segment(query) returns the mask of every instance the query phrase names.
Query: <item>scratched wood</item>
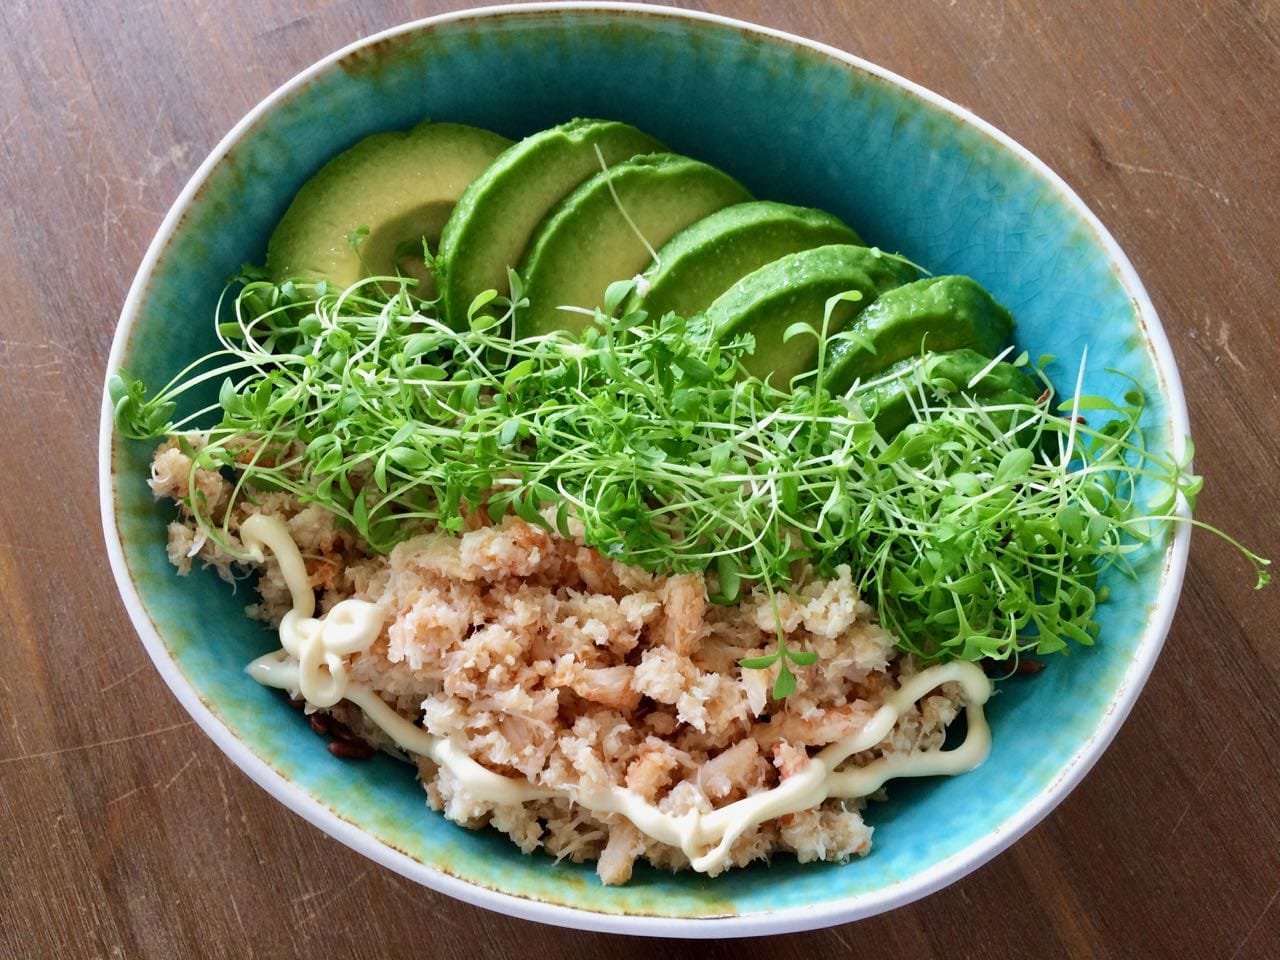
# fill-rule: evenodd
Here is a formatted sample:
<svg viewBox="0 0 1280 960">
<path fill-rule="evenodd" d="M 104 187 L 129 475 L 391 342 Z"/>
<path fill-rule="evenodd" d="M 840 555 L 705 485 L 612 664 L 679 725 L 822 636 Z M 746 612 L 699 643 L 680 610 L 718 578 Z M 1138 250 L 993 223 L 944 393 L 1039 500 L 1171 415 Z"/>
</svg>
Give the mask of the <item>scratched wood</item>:
<svg viewBox="0 0 1280 960">
<path fill-rule="evenodd" d="M 645 941 L 559 931 L 482 912 L 415 886 L 348 851 L 269 799 L 199 734 L 157 677 L 125 618 L 106 568 L 95 510 L 95 440 L 101 373 L 125 289 L 162 214 L 202 157 L 239 116 L 292 73 L 348 40 L 451 4 L 383 2 L 6 0 L 0 7 L 0 438 L 0 948 L 0 956 L 121 957 L 228 956 L 644 957 L 655 949 Z M 1274 141 L 1280 125 L 1280 8 L 1269 2 L 1043 4 L 707 1 L 687 4 L 801 33 L 859 53 L 964 103 L 1026 144 L 1075 186 L 1113 231 L 1146 281 L 1171 337 L 1186 384 L 1206 488 L 1201 518 L 1233 528 L 1274 556 L 1280 536 L 1280 414 L 1275 373 L 1280 367 L 1280 172 Z M 988 866 L 926 901 L 859 924 L 750 944 L 753 956 L 1032 957 L 1275 957 L 1280 949 L 1280 590 L 1254 595 L 1245 568 L 1224 544 L 1197 536 L 1178 620 L 1147 689 L 1113 746 L 1080 788 L 1038 829 Z M 666 945 L 671 956 L 738 957 L 740 944 Z"/>
</svg>

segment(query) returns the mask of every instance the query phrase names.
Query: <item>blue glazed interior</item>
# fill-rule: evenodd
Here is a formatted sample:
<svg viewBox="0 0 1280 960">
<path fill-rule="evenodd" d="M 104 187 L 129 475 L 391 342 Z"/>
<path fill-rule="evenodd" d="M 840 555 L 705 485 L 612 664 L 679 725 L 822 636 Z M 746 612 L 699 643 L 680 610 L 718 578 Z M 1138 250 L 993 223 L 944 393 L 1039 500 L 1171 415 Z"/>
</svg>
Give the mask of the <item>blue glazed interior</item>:
<svg viewBox="0 0 1280 960">
<path fill-rule="evenodd" d="M 298 186 L 329 157 L 371 131 L 408 126 L 423 116 L 486 126 L 514 138 L 575 116 L 602 116 L 633 122 L 679 150 L 724 167 L 762 197 L 824 207 L 844 217 L 872 243 L 903 253 L 936 273 L 971 273 L 1014 311 L 1021 344 L 1065 359 L 1055 378 L 1069 387 L 1084 342 L 1092 357 L 1085 390 L 1116 395 L 1125 388 L 1100 370 L 1118 366 L 1137 378 L 1151 396 L 1149 443 L 1167 447 L 1164 398 L 1128 292 L 1092 231 L 1050 183 L 987 135 L 891 84 L 816 52 L 717 25 L 652 15 L 577 11 L 466 19 L 400 37 L 317 76 L 253 126 L 209 178 L 151 276 L 123 366 L 152 384 L 162 383 L 190 358 L 213 347 L 209 319 L 222 284 L 243 262 L 261 260 L 268 232 Z M 890 785 L 891 800 L 867 814 L 877 831 L 871 856 L 846 865 L 797 865 L 787 859 L 715 879 L 640 870 L 630 887 L 600 888 L 591 868 L 522 855 L 502 837 L 455 827 L 429 811 L 409 769 L 384 758 L 360 766 L 333 759 L 278 695 L 260 688 L 243 674 L 244 663 L 275 645 L 273 637 L 242 616 L 248 598 L 206 572 L 178 579 L 164 557 L 166 511 L 156 508 L 145 485 L 150 444 L 117 443 L 114 470 L 124 551 L 146 609 L 183 673 L 216 715 L 259 756 L 334 812 L 410 856 L 465 879 L 516 895 L 604 912 L 688 916 L 750 913 L 829 903 L 908 879 L 996 830 L 1059 775 L 1103 717 L 1137 645 L 1161 576 L 1160 552 L 1152 548 L 1136 581 L 1112 580 L 1113 600 L 1101 613 L 1102 643 L 1056 663 L 1037 678 L 1007 683 L 989 708 L 996 742 L 987 764 L 965 777 Z"/>
</svg>

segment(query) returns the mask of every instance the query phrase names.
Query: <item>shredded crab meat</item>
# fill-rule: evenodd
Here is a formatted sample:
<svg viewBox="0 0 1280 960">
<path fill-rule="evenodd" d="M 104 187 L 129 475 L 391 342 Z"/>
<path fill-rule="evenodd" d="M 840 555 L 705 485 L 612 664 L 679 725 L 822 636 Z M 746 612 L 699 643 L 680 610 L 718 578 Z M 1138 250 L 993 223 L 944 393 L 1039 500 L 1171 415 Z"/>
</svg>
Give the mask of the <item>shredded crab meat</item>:
<svg viewBox="0 0 1280 960">
<path fill-rule="evenodd" d="M 666 813 L 708 812 L 775 787 L 804 770 L 820 748 L 859 730 L 917 665 L 895 652 L 893 637 L 878 626 L 843 567 L 832 580 L 809 579 L 794 596 L 778 596 L 777 608 L 758 590 L 732 606 L 708 604 L 705 579 L 696 573 L 662 577 L 603 557 L 582 543 L 514 518 L 452 536 L 424 534 L 376 557 L 326 512 L 279 493 L 259 492 L 227 511 L 229 482 L 217 473 L 198 471 L 175 441 L 157 450 L 150 480 L 154 495 L 178 502 L 179 518 L 168 527 L 170 561 L 185 575 L 197 559 L 229 580 L 245 573 L 226 547 L 238 548 L 237 529 L 254 512 L 281 519 L 301 551 L 321 612 L 352 596 L 379 605 L 386 624 L 376 642 L 347 665 L 352 680 L 368 685 L 402 716 L 454 744 L 494 772 L 561 790 L 627 787 Z M 691 866 L 683 851 L 650 838 L 619 814 L 596 815 L 564 797 L 503 806 L 472 795 L 444 767 L 417 757 L 417 770 L 431 807 L 464 827 L 499 829 L 527 854 L 542 849 L 556 858 L 594 862 L 603 883 L 626 883 L 640 860 L 664 870 Z M 789 852 L 801 861 L 846 859 L 869 852 L 872 832 L 861 816 L 862 801 L 827 800 L 812 808 L 759 823 L 734 840 L 721 870 Z M 847 762 L 858 763 L 941 745 L 947 725 L 965 705 L 959 685 L 947 683 L 904 714 L 881 743 Z M 798 690 L 784 701 L 771 699 L 772 671 L 743 669 L 737 661 L 772 650 L 780 626 L 789 647 L 819 653 L 815 665 L 795 669 Z M 256 569 L 259 597 L 248 614 L 276 625 L 291 603 L 279 566 L 270 556 Z M 392 747 L 352 704 L 342 701 L 331 711 L 359 737 L 384 750 Z M 192 516 L 193 490 L 227 531 L 225 537 L 206 536 Z"/>
</svg>

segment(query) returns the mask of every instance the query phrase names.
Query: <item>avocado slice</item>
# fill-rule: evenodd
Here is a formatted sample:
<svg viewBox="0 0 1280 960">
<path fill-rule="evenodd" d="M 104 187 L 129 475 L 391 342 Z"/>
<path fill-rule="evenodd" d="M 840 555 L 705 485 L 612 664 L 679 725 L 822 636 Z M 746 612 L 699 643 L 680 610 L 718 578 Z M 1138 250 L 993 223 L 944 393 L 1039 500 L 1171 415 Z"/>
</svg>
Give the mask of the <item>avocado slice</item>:
<svg viewBox="0 0 1280 960">
<path fill-rule="evenodd" d="M 422 122 L 408 131 L 378 133 L 362 140 L 329 161 L 301 187 L 270 237 L 267 252 L 267 268 L 277 281 L 289 278 L 326 280 L 343 289 L 367 276 L 405 274 L 424 282 L 419 292 L 431 297 L 434 284 L 420 253 L 422 237 L 434 244 L 462 191 L 512 142 L 492 132 L 459 124 Z M 369 228 L 357 251 L 352 248 L 347 235 L 361 227 Z"/>
<path fill-rule="evenodd" d="M 875 376 L 894 363 L 927 350 L 937 352 L 966 348 L 988 356 L 995 356 L 1009 343 L 1014 319 L 980 284 L 966 276 L 943 276 L 920 280 L 900 287 L 873 303 L 848 330 L 859 339 L 837 339 L 828 348 L 825 384 L 834 393 L 842 393 L 857 381 Z"/>
<path fill-rule="evenodd" d="M 467 187 L 445 227 L 437 260 L 444 316 L 457 328 L 465 323 L 467 310 L 477 294 L 490 289 L 508 293 L 508 269 L 519 263 L 531 236 L 549 211 L 586 178 L 600 171 L 600 155 L 608 166 L 638 155 L 663 151 L 663 144 L 628 124 L 594 119 L 577 119 L 532 135 L 510 147 Z"/>
<path fill-rule="evenodd" d="M 897 362 L 872 381 L 859 385 L 853 393 L 872 418 L 881 437 L 889 440 L 915 419 L 914 406 L 918 403 L 922 388 L 930 399 L 936 399 L 943 393 L 962 392 L 991 404 L 1029 402 L 1040 397 L 1043 388 L 1022 369 L 1006 362 L 991 364 L 991 358 L 968 348 L 940 353 L 928 353 Z M 977 383 L 969 386 L 970 381 L 988 367 L 987 371 Z"/>
<path fill-rule="evenodd" d="M 724 207 L 751 199 L 745 188 L 719 169 L 683 156 L 663 153 L 642 156 L 614 165 L 585 181 L 546 217 L 532 240 L 520 268 L 529 305 L 516 313 L 516 330 L 521 337 L 563 329 L 578 332 L 589 322 L 584 315 L 558 309 L 565 305 L 593 309 L 601 304 L 609 283 L 634 277 L 651 262 L 651 254 L 636 232 L 656 249 L 684 227 Z"/>
<path fill-rule="evenodd" d="M 916 278 L 916 270 L 904 261 L 873 248 L 837 243 L 788 254 L 746 275 L 713 302 L 705 313 L 717 336 L 722 340 L 741 333 L 751 333 L 755 338 L 755 352 L 742 361 L 748 372 L 763 379 L 771 374 L 773 386 L 785 389 L 793 377 L 814 367 L 819 347 L 816 337 L 802 336 L 783 342 L 784 332 L 795 322 L 805 322 L 821 332 L 827 300 L 838 294 L 857 290 L 862 299 L 840 302 L 833 311 L 828 334 L 839 331 L 883 293 Z"/>
<path fill-rule="evenodd" d="M 856 233 L 837 218 L 824 211 L 769 201 L 755 201 L 724 208 L 680 231 L 659 250 L 656 265 L 645 274 L 647 292 L 633 294 L 624 307 L 624 313 L 643 307 L 655 320 L 669 312 L 688 317 L 705 310 L 721 294 L 743 276 L 787 254 L 823 245 L 862 243 Z"/>
</svg>

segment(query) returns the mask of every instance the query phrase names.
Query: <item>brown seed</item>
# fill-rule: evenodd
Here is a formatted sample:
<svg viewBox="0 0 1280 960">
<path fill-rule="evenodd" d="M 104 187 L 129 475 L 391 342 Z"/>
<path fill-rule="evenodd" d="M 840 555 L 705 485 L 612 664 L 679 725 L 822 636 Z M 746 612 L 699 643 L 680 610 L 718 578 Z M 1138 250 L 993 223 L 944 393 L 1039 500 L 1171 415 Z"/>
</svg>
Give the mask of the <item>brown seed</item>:
<svg viewBox="0 0 1280 960">
<path fill-rule="evenodd" d="M 1042 661 L 1021 656 L 1011 671 L 1007 660 L 998 660 L 990 658 L 984 659 L 979 663 L 989 677 L 999 678 L 1010 676 L 1028 676 L 1037 674 L 1044 670 L 1046 664 Z"/>
<path fill-rule="evenodd" d="M 328 751 L 336 757 L 346 760 L 366 760 L 372 757 L 375 752 L 374 748 L 362 741 L 356 740 L 334 740 L 328 744 Z"/>
<path fill-rule="evenodd" d="M 308 718 L 311 728 L 316 734 L 323 735 L 331 732 L 331 723 L 328 715 L 318 712 L 313 712 Z"/>
</svg>

